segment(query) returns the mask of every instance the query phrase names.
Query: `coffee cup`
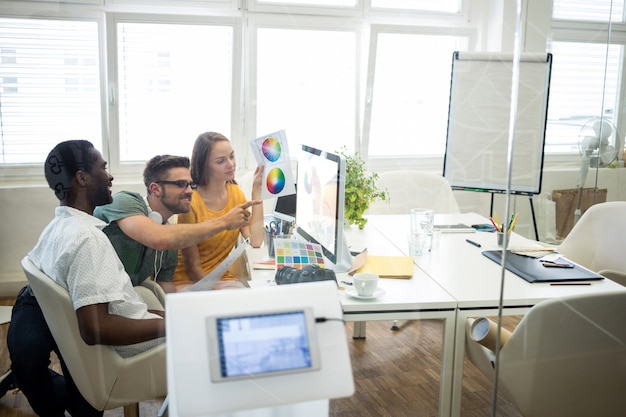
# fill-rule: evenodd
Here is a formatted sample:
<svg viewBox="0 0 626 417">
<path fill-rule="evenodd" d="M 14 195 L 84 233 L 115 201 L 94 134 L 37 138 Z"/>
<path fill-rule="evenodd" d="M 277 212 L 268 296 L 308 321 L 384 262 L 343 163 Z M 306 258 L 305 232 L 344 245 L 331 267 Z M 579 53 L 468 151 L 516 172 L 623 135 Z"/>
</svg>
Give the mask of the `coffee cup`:
<svg viewBox="0 0 626 417">
<path fill-rule="evenodd" d="M 377 288 L 379 279 L 379 275 L 372 273 L 356 273 L 353 278 L 354 287 L 356 291 L 359 296 L 367 297 L 372 296 Z"/>
</svg>

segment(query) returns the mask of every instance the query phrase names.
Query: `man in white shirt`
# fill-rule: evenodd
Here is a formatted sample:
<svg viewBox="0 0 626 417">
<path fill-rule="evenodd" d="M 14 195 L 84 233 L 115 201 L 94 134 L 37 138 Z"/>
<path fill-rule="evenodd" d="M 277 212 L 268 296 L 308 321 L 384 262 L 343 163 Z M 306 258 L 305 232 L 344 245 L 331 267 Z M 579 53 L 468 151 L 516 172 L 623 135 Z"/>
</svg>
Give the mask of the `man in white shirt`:
<svg viewBox="0 0 626 417">
<path fill-rule="evenodd" d="M 44 273 L 68 290 L 75 309 L 82 338 L 88 344 L 112 345 L 121 356 L 132 356 L 165 341 L 165 321 L 159 312 L 151 312 L 133 288 L 130 279 L 109 240 L 102 230 L 107 224 L 92 216 L 94 207 L 112 202 L 111 189 L 113 177 L 106 171 L 106 162 L 89 141 L 73 140 L 60 143 L 49 154 L 45 163 L 45 177 L 61 204 L 55 211 L 55 217 L 43 231 L 37 243 L 28 256 Z M 16 300 L 7 339 L 15 380 L 36 413 L 41 416 L 65 416 L 65 408 L 74 416 L 101 416 L 103 412 L 93 409 L 82 397 L 71 379 L 37 303 L 28 286 L 24 288 Z M 65 378 L 48 369 L 50 353 L 54 350 L 59 356 Z"/>
</svg>

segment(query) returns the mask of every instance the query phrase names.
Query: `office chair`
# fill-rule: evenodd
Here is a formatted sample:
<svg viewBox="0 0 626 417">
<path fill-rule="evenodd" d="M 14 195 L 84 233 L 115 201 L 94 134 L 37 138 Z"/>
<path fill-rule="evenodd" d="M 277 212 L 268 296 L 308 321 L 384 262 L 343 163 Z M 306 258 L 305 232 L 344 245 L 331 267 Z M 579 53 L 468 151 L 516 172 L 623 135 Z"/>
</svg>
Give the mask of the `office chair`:
<svg viewBox="0 0 626 417">
<path fill-rule="evenodd" d="M 22 261 L 22 267 L 41 308 L 48 325 L 72 377 L 84 398 L 97 410 L 108 410 L 124 406 L 124 417 L 138 416 L 138 402 L 150 399 L 166 397 L 167 392 L 166 369 L 166 343 L 129 358 L 122 358 L 112 347 L 103 345 L 88 346 L 80 335 L 76 314 L 67 291 L 38 269 L 28 258 L 24 257 Z"/>
<path fill-rule="evenodd" d="M 397 170 L 380 173 L 377 183 L 378 187 L 388 192 L 390 201 L 377 201 L 372 203 L 368 210 L 368 214 L 408 214 L 412 208 L 421 207 L 434 209 L 435 213 L 447 213 L 456 214 L 460 212 L 459 207 L 449 183 L 445 177 L 427 172 L 415 170 Z"/>
<path fill-rule="evenodd" d="M 596 417 L 626 415 L 626 402 L 622 396 L 626 385 L 626 327 L 623 322 L 626 312 L 626 291 L 569 296 L 544 301 L 534 306 L 522 319 L 500 351 L 499 374 L 499 391 L 513 402 L 525 417 L 575 417 L 592 416 Z M 495 373 L 493 367 L 494 353 L 466 336 L 467 357 L 492 381 Z M 468 333 L 472 319 L 468 319 L 467 327 Z"/>
<path fill-rule="evenodd" d="M 141 296 L 143 300 L 147 305 L 149 310 L 160 310 L 164 311 L 165 307 L 165 300 L 166 294 L 162 287 L 157 283 L 151 279 L 146 279 L 137 286 L 134 286 L 135 291 Z"/>
<path fill-rule="evenodd" d="M 626 233 L 626 201 L 617 201 L 596 204 L 588 208 L 556 250 L 567 258 L 587 268 L 619 283 L 626 286 L 626 257 L 617 248 L 622 247 Z"/>
</svg>

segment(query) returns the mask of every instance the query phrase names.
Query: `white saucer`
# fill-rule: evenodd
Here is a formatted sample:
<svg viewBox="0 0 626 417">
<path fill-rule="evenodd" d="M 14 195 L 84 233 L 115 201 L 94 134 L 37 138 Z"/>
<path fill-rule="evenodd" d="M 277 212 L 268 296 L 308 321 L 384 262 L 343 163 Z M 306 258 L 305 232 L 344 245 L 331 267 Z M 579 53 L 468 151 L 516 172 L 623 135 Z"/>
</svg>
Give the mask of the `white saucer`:
<svg viewBox="0 0 626 417">
<path fill-rule="evenodd" d="M 377 288 L 371 296 L 363 296 L 359 295 L 355 289 L 347 289 L 346 288 L 345 293 L 350 296 L 359 299 L 374 299 L 379 297 L 385 294 L 385 290 L 381 288 Z"/>
</svg>

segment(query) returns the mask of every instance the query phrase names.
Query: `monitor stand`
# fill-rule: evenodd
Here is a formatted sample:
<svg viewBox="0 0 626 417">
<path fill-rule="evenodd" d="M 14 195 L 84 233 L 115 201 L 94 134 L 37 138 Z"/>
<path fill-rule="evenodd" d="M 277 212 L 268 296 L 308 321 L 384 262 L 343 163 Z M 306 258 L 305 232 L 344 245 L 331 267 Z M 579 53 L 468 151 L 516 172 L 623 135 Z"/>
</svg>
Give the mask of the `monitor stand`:
<svg viewBox="0 0 626 417">
<path fill-rule="evenodd" d="M 343 273 L 348 272 L 351 270 L 353 263 L 353 258 L 348 245 L 344 237 L 342 240 L 342 246 L 337 255 L 336 263 L 332 263 L 331 261 L 325 258 L 325 263 L 327 268 L 332 270 L 337 273 Z"/>
</svg>

